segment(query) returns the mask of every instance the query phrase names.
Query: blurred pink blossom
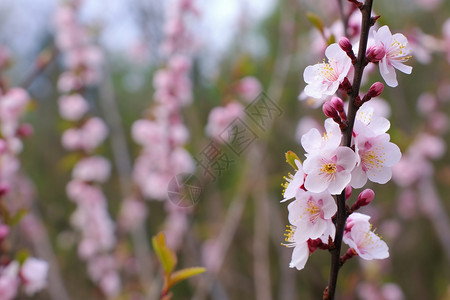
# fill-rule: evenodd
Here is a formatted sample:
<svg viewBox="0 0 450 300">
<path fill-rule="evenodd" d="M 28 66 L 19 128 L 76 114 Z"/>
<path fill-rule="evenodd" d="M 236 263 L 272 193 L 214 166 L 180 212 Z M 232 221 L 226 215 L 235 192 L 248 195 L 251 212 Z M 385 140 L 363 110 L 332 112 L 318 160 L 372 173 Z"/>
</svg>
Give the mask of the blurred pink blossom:
<svg viewBox="0 0 450 300">
<path fill-rule="evenodd" d="M 262 91 L 262 85 L 261 83 L 256 77 L 252 76 L 248 76 L 243 78 L 238 82 L 236 90 L 237 90 L 238 95 L 240 95 L 245 101 L 250 102 L 254 100 Z"/>
<path fill-rule="evenodd" d="M 58 102 L 60 115 L 66 120 L 75 121 L 79 120 L 89 109 L 89 105 L 85 99 L 79 94 L 72 94 L 66 95 L 60 97 Z"/>
<path fill-rule="evenodd" d="M 208 121 L 207 125 L 205 129 L 207 136 L 211 137 L 220 141 L 219 137 L 233 121 L 235 119 L 239 117 L 244 117 L 244 107 L 239 102 L 233 101 L 224 106 L 214 107 L 210 112 L 208 117 Z"/>
<path fill-rule="evenodd" d="M 83 159 L 78 162 L 75 166 L 72 173 L 72 177 L 75 179 L 84 181 L 89 182 L 95 182 L 102 183 L 106 181 L 109 177 L 111 169 L 111 165 L 109 161 L 103 157 L 97 156 L 92 156 Z"/>
<path fill-rule="evenodd" d="M 49 266 L 47 262 L 43 260 L 32 257 L 28 257 L 25 261 L 21 267 L 20 272 L 21 277 L 25 288 L 25 293 L 30 296 L 41 290 L 46 287 L 47 283 L 47 278 L 49 270 Z"/>
</svg>

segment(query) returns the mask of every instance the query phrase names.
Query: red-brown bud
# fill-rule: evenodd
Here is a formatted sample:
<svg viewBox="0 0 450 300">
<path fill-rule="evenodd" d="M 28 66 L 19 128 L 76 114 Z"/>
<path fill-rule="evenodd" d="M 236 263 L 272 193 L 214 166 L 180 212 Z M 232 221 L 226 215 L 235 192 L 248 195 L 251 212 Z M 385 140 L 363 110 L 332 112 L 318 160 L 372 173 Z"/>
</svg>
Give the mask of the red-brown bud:
<svg viewBox="0 0 450 300">
<path fill-rule="evenodd" d="M 353 211 L 355 211 L 361 207 L 367 205 L 374 199 L 375 195 L 374 191 L 370 189 L 365 189 L 365 190 L 361 192 L 358 196 L 357 200 L 353 205 L 351 209 Z"/>
<path fill-rule="evenodd" d="M 384 47 L 378 45 L 374 45 L 370 47 L 369 47 L 366 53 L 367 60 L 373 63 L 377 63 L 378 62 L 385 57 L 386 53 Z"/>
<path fill-rule="evenodd" d="M 369 90 L 367 94 L 368 97 L 371 98 L 379 96 L 383 91 L 384 87 L 384 84 L 380 82 L 375 82 L 369 89 Z"/>
</svg>

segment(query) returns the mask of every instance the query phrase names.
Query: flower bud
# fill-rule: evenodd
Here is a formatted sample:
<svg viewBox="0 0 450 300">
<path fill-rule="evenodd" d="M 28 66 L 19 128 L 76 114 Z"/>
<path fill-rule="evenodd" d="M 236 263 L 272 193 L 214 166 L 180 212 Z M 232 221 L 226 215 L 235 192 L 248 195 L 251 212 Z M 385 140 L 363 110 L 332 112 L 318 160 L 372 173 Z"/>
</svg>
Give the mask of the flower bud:
<svg viewBox="0 0 450 300">
<path fill-rule="evenodd" d="M 339 45 L 343 51 L 347 52 L 352 51 L 352 45 L 348 38 L 344 37 L 341 37 L 339 41 Z"/>
<path fill-rule="evenodd" d="M 386 53 L 384 47 L 377 45 L 373 45 L 367 50 L 366 55 L 367 59 L 371 62 L 376 63 L 383 59 L 385 57 Z"/>
<path fill-rule="evenodd" d="M 370 100 L 370 98 L 376 97 L 380 95 L 383 91 L 384 87 L 383 83 L 379 82 L 375 82 L 369 89 L 369 90 L 366 96 L 370 97 L 369 98 L 368 100 Z"/>
<path fill-rule="evenodd" d="M 343 111 L 344 109 L 344 104 L 343 100 L 338 97 L 333 97 L 331 100 L 331 105 L 339 112 Z"/>
<path fill-rule="evenodd" d="M 355 64 L 357 60 L 357 59 L 354 53 L 352 44 L 351 43 L 348 38 L 344 37 L 342 37 L 339 41 L 339 43 L 338 43 L 342 50 L 346 52 L 346 53 L 352 61 L 352 64 Z"/>
<path fill-rule="evenodd" d="M 18 128 L 16 133 L 18 137 L 24 138 L 28 137 L 32 135 L 34 131 L 32 126 L 29 124 L 23 124 Z"/>
<path fill-rule="evenodd" d="M 331 103 L 329 102 L 325 102 L 323 105 L 322 109 L 325 115 L 330 118 L 334 119 L 339 118 L 338 113 Z"/>
<path fill-rule="evenodd" d="M 358 196 L 357 200 L 353 205 L 351 209 L 354 211 L 360 208 L 360 207 L 368 205 L 373 199 L 374 199 L 375 195 L 374 191 L 370 189 L 365 189 L 365 190 L 361 192 Z"/>
<path fill-rule="evenodd" d="M 345 195 L 347 201 L 351 196 L 352 194 L 352 187 L 349 185 L 347 185 L 345 189 Z"/>
</svg>

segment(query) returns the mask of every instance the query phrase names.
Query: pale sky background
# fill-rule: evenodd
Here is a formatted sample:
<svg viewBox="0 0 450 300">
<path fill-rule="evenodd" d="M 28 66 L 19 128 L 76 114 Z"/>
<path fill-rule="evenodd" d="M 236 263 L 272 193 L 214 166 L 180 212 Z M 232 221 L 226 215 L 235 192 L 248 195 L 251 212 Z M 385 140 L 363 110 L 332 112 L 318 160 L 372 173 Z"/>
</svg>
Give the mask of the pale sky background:
<svg viewBox="0 0 450 300">
<path fill-rule="evenodd" d="M 59 0 L 0 0 L 0 42 L 13 50 L 14 55 L 18 60 L 20 70 L 20 62 L 25 67 L 30 63 L 36 52 L 42 48 L 43 39 L 52 29 L 52 13 Z M 206 57 L 216 60 L 226 51 L 238 29 L 244 11 L 246 24 L 250 27 L 268 16 L 276 4 L 276 0 L 197 0 L 197 5 L 202 13 L 198 23 L 200 42 Z M 135 3 L 142 4 L 157 0 L 84 0 L 81 13 L 81 20 L 89 24 L 96 23 L 102 24 L 103 28 L 100 43 L 110 51 L 118 55 L 125 53 L 140 39 L 139 32 L 136 26 L 136 19 L 133 14 L 133 7 Z M 263 37 L 253 36 L 244 46 L 257 55 L 259 51 L 264 51 L 264 41 Z"/>
</svg>

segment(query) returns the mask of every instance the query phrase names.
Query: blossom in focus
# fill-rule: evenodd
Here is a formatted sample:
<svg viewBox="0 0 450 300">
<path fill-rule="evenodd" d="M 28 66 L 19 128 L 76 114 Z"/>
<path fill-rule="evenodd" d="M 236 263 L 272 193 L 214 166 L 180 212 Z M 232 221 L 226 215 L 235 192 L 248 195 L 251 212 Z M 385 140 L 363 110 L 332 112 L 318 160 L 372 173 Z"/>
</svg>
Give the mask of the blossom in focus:
<svg viewBox="0 0 450 300">
<path fill-rule="evenodd" d="M 353 248 L 356 253 L 362 258 L 366 260 L 379 259 L 383 259 L 389 257 L 388 246 L 378 235 L 371 231 L 372 226 L 369 222 L 370 216 L 359 213 L 353 213 L 348 218 L 346 224 L 343 240 L 349 247 Z"/>
<path fill-rule="evenodd" d="M 336 42 L 327 47 L 325 54 L 328 60 L 329 61 L 306 67 L 303 75 L 304 81 L 308 84 L 304 90 L 306 95 L 313 98 L 324 100 L 329 96 L 332 96 L 338 90 L 339 86 L 347 75 L 352 65 L 351 60 Z"/>
<path fill-rule="evenodd" d="M 298 270 L 302 270 L 304 267 L 310 254 L 307 240 L 304 239 L 301 235 L 301 230 L 296 230 L 295 226 L 288 225 L 286 230 L 285 237 L 285 241 L 288 243 L 281 244 L 289 248 L 293 247 L 294 248 L 291 261 L 289 265 L 290 269 L 295 267 Z"/>
<path fill-rule="evenodd" d="M 322 236 L 329 227 L 329 223 L 333 224 L 331 219 L 337 210 L 337 206 L 332 196 L 328 192 L 318 193 L 312 193 L 308 191 L 298 190 L 295 201 L 294 201 L 288 205 L 289 217 L 289 222 L 300 229 L 296 236 L 296 239 L 306 240 L 311 239 L 316 239 Z"/>
<path fill-rule="evenodd" d="M 379 61 L 379 66 L 380 72 L 387 85 L 391 87 L 396 87 L 398 84 L 396 77 L 395 69 L 407 74 L 411 74 L 413 68 L 404 64 L 410 57 L 411 50 L 408 45 L 408 40 L 403 34 L 397 33 L 393 35 L 390 31 L 388 26 L 385 25 L 373 32 L 373 36 L 375 45 L 384 47 L 385 53 L 385 57 Z"/>
<path fill-rule="evenodd" d="M 285 187 L 283 194 L 284 199 L 281 202 L 294 198 L 296 195 L 298 190 L 300 189 L 304 182 L 304 178 L 305 176 L 301 162 L 295 159 L 295 163 L 297 167 L 297 170 L 294 175 L 288 174 L 288 178 L 285 177 L 285 178 L 287 182 L 282 186 Z"/>
<path fill-rule="evenodd" d="M 304 172 L 307 174 L 304 185 L 307 190 L 315 193 L 319 193 L 327 190 L 332 194 L 340 194 L 345 187 L 350 183 L 351 177 L 351 172 L 355 166 L 357 161 L 356 155 L 354 151 L 347 147 L 340 146 L 336 148 L 317 152 L 309 153 L 307 158 L 304 162 L 303 167 Z"/>
<path fill-rule="evenodd" d="M 389 134 L 385 133 L 374 137 L 365 136 L 361 134 L 355 137 L 355 151 L 358 155 L 358 161 L 356 166 L 352 172 L 351 186 L 355 188 L 361 188 L 366 183 L 368 179 L 373 182 L 383 184 L 388 182 L 392 176 L 392 172 L 391 168 L 401 159 L 401 152 L 397 145 L 391 143 Z"/>
<path fill-rule="evenodd" d="M 20 272 L 23 282 L 26 294 L 30 296 L 46 287 L 47 283 L 47 277 L 49 269 L 49 265 L 46 261 L 32 257 L 28 257 L 25 261 L 21 267 Z"/>
<path fill-rule="evenodd" d="M 326 148 L 335 148 L 339 146 L 342 138 L 342 134 L 338 124 L 329 118 L 330 119 L 325 120 L 324 124 L 326 132 L 322 136 L 317 129 L 313 128 L 301 137 L 301 143 L 307 154 L 317 152 L 322 150 Z"/>
</svg>

